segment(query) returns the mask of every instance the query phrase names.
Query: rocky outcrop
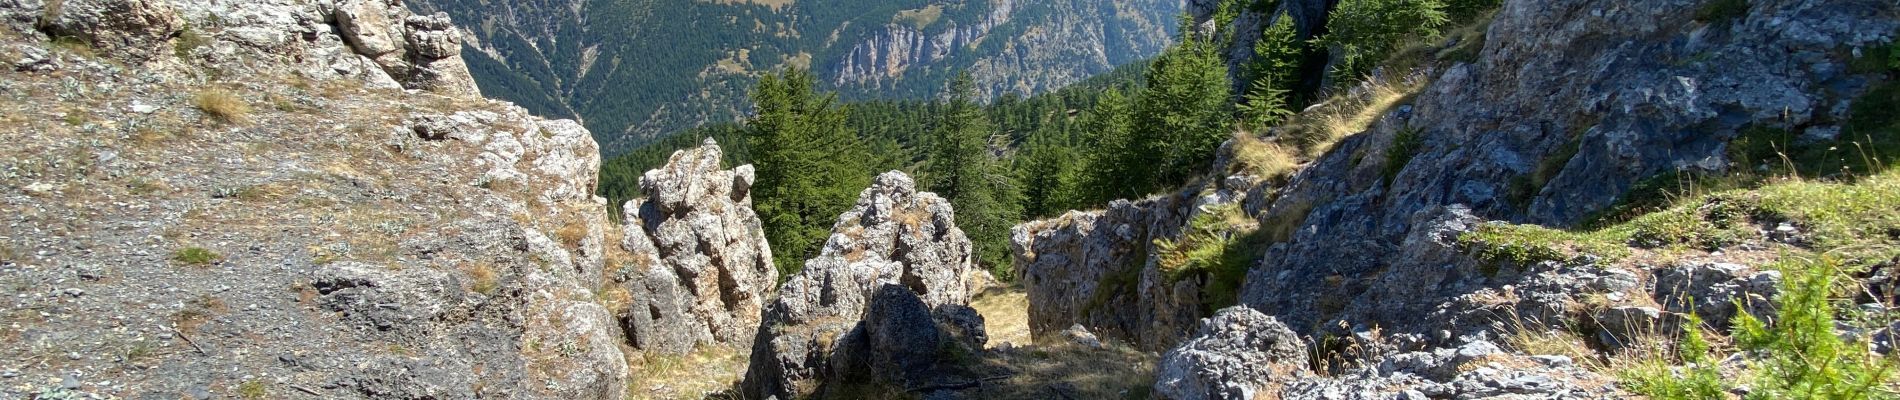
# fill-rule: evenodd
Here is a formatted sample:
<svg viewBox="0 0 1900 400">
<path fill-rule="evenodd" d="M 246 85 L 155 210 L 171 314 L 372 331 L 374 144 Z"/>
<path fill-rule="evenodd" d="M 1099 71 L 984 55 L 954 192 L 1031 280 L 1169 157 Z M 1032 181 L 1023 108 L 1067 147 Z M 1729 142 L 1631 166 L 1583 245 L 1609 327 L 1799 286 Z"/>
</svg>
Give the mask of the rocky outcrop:
<svg viewBox="0 0 1900 400">
<path fill-rule="evenodd" d="M 1253 177 L 1238 176 L 1217 183 L 1139 201 L 1117 200 L 1101 211 L 1071 212 L 1055 219 L 1025 223 L 1012 228 L 1011 245 L 1014 269 L 1029 298 L 1029 323 L 1032 333 L 1041 338 L 1078 324 L 1097 334 L 1152 351 L 1164 351 L 1191 334 L 1198 321 L 1205 316 L 1203 289 L 1208 281 L 1206 276 L 1171 277 L 1161 271 L 1154 256 L 1160 251 L 1155 242 L 1162 239 L 1178 239 L 1185 224 L 1193 217 L 1220 207 L 1245 207 L 1249 193 L 1258 184 Z"/>
<path fill-rule="evenodd" d="M 405 88 L 420 89 L 460 95 L 479 94 L 472 76 L 460 55 L 462 48 L 461 33 L 444 12 L 431 15 L 412 15 L 400 0 L 341 0 L 336 2 L 329 16 L 348 44 L 358 53 L 370 59 Z"/>
<path fill-rule="evenodd" d="M 1157 370 L 1158 380 L 1153 389 L 1160 398 L 1178 400 L 1279 398 L 1284 399 L 1347 399 L 1548 398 L 1607 399 L 1624 397 L 1615 386 L 1565 356 L 1511 354 L 1490 341 L 1478 339 L 1429 350 L 1416 350 L 1423 343 L 1415 337 L 1381 337 L 1374 333 L 1364 333 L 1337 340 L 1357 358 L 1333 352 L 1321 358 L 1309 358 L 1307 345 L 1282 323 L 1246 307 L 1232 307 L 1203 322 L 1198 334 L 1164 356 Z M 1309 364 L 1339 368 L 1326 375 L 1312 373 Z"/>
<path fill-rule="evenodd" d="M 779 280 L 759 218 L 752 208 L 751 189 L 755 174 L 750 164 L 729 170 L 721 169 L 723 152 L 710 138 L 699 148 L 676 152 L 664 167 L 645 173 L 640 187 L 647 197 L 629 202 L 625 207 L 625 238 L 619 245 L 632 254 L 633 261 L 616 272 L 615 281 L 629 292 L 634 303 L 619 316 L 631 344 L 639 349 L 677 354 L 705 344 L 737 344 L 751 339 L 756 332 L 763 307 Z"/>
<path fill-rule="evenodd" d="M 1694 313 L 1718 331 L 1726 331 L 1731 320 L 1744 311 L 1759 318 L 1773 318 L 1775 307 L 1771 300 L 1780 289 L 1781 272 L 1771 270 L 1751 272 L 1751 268 L 1739 264 L 1723 263 L 1696 263 L 1657 270 L 1652 293 L 1666 311 L 1679 314 Z"/>
<path fill-rule="evenodd" d="M 168 52 L 170 40 L 184 28 L 184 23 L 167 0 L 51 0 L 46 3 L 38 27 L 49 36 L 81 41 L 99 51 L 137 64 L 149 61 Z"/>
<path fill-rule="evenodd" d="M 982 318 L 969 308 L 966 281 L 973 272 L 970 240 L 956 227 L 950 203 L 934 194 L 917 192 L 911 178 L 898 171 L 878 176 L 852 209 L 841 216 L 820 255 L 806 262 L 804 269 L 787 280 L 769 307 L 757 337 L 743 387 L 748 398 L 803 398 L 843 385 L 866 384 L 893 385 L 904 390 L 928 392 L 950 388 L 939 382 L 961 378 L 954 362 L 956 353 L 978 351 L 984 341 Z"/>
<path fill-rule="evenodd" d="M 468 76 L 449 67 L 459 49 L 438 18 L 414 18 L 397 2 L 349 3 L 351 34 L 340 28 L 332 2 L 299 0 L 212 1 L 0 0 L 0 84 L 11 93 L 43 93 L 59 102 L 0 101 L 4 115 L 71 115 L 19 119 L 0 154 L 0 243 L 0 272 L 7 308 L 48 310 L 46 319 L 7 321 L 6 335 L 22 339 L 21 346 L 0 346 L 0 359 L 29 360 L 62 348 L 58 363 L 10 363 L 0 374 L 16 382 L 0 389 L 0 398 L 213 398 L 623 398 L 630 373 L 615 316 L 600 296 L 609 232 L 605 203 L 593 196 L 599 167 L 598 146 L 577 122 L 542 120 L 513 105 L 481 99 L 442 85 Z M 202 95 L 237 105 L 242 119 L 215 118 L 213 107 L 193 101 Z M 92 225 L 45 230 L 78 213 L 102 216 Z M 82 160 L 94 169 L 20 169 L 20 165 L 71 165 Z M 71 251 L 80 236 L 99 244 Z"/>
<path fill-rule="evenodd" d="M 1729 168 L 1724 145 L 1746 127 L 1780 128 L 1796 131 L 1826 127 L 1846 118 L 1847 102 L 1869 87 L 1869 79 L 1849 73 L 1840 46 L 1868 46 L 1892 40 L 1879 35 L 1900 26 L 1894 4 L 1875 2 L 1770 1 L 1752 3 L 1747 14 L 1723 23 L 1696 22 L 1696 4 L 1681 2 L 1628 3 L 1605 0 L 1568 0 L 1558 3 L 1507 0 L 1496 16 L 1478 60 L 1424 75 L 1430 81 L 1412 105 L 1397 107 L 1368 131 L 1346 139 L 1279 189 L 1262 220 L 1299 221 L 1289 240 L 1272 246 L 1241 292 L 1242 300 L 1304 332 L 1339 321 L 1376 321 L 1389 330 L 1430 313 L 1356 314 L 1381 308 L 1378 299 L 1406 299 L 1405 303 L 1425 303 L 1425 296 L 1463 296 L 1498 291 L 1519 275 L 1477 276 L 1439 239 L 1425 240 L 1437 210 L 1464 204 L 1472 215 L 1488 219 L 1566 226 L 1608 206 L 1641 179 L 1673 171 L 1719 171 Z M 1420 142 L 1407 165 L 1387 167 L 1382 155 L 1402 130 L 1414 131 Z M 1521 276 L 1565 273 L 1545 265 Z M 1419 323 L 1417 333 L 1443 329 Z"/>
<path fill-rule="evenodd" d="M 1182 211 L 1174 205 L 1176 198 L 1162 197 L 1135 202 L 1115 201 L 1105 210 L 1089 212 L 1072 212 L 1057 219 L 1027 223 L 1013 228 L 1011 245 L 1016 272 L 1028 296 L 1030 329 L 1037 336 L 1051 335 L 1079 324 L 1096 334 L 1131 343 L 1147 344 L 1148 349 L 1165 349 L 1182 330 L 1155 324 L 1155 318 L 1177 314 L 1161 304 L 1172 299 L 1169 283 L 1152 267 L 1152 241 L 1167 236 L 1169 230 L 1179 230 Z M 1190 284 L 1177 293 L 1197 299 L 1198 288 Z M 1191 302 L 1190 313 L 1198 313 L 1198 301 Z"/>
<path fill-rule="evenodd" d="M 1261 393 L 1277 393 L 1281 386 L 1312 375 L 1307 368 L 1309 360 L 1307 346 L 1291 330 L 1273 318 L 1244 307 L 1230 307 L 1203 321 L 1195 336 L 1164 355 L 1157 368 L 1156 394 L 1163 398 L 1180 400 L 1195 399 L 1246 400 L 1260 398 Z"/>
</svg>

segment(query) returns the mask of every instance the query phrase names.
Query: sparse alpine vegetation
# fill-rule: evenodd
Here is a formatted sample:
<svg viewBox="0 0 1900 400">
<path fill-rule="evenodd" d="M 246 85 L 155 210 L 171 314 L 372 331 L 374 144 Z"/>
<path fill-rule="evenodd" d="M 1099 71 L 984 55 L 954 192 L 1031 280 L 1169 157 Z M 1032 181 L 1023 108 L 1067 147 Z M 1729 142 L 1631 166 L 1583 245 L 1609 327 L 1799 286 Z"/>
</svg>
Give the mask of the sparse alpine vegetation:
<svg viewBox="0 0 1900 400">
<path fill-rule="evenodd" d="M 233 124 L 247 122 L 252 110 L 251 106 L 237 94 L 227 90 L 215 88 L 201 90 L 192 99 L 192 104 L 205 114 L 221 122 Z"/>
</svg>

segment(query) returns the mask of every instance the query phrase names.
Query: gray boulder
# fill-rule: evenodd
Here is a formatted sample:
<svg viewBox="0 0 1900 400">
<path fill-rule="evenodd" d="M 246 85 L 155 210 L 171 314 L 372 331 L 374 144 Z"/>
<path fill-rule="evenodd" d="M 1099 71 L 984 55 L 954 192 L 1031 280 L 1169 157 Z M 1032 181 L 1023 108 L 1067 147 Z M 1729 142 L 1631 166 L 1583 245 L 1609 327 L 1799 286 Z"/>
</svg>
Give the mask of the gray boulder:
<svg viewBox="0 0 1900 400">
<path fill-rule="evenodd" d="M 1699 263 L 1656 270 L 1653 291 L 1656 300 L 1669 312 L 1680 314 L 1694 313 L 1710 326 L 1725 331 L 1732 319 L 1742 311 L 1765 318 L 1773 315 L 1774 306 L 1771 300 L 1778 291 L 1780 275 L 1777 271 L 1755 271 L 1743 265 L 1723 263 Z"/>
<path fill-rule="evenodd" d="M 478 95 L 479 91 L 460 54 L 463 38 L 446 13 L 414 15 L 398 0 L 339 0 L 334 4 L 329 17 L 340 30 L 343 38 L 357 53 L 371 60 L 405 88 L 425 90 L 454 95 Z"/>
<path fill-rule="evenodd" d="M 619 316 L 633 346 L 641 349 L 679 354 L 705 344 L 736 344 L 752 339 L 757 328 L 764 305 L 779 277 L 761 223 L 752 206 L 750 190 L 754 177 L 750 164 L 729 170 L 721 168 L 723 152 L 710 138 L 698 148 L 676 152 L 663 167 L 647 172 L 640 181 L 647 198 L 631 200 L 625 207 L 625 237 L 620 245 L 635 258 L 616 275 L 617 284 L 629 292 L 635 303 Z"/>
<path fill-rule="evenodd" d="M 807 261 L 804 269 L 787 280 L 768 309 L 756 339 L 743 388 L 748 398 L 801 398 L 823 392 L 828 384 L 859 382 L 875 377 L 908 390 L 928 391 L 946 385 L 934 384 L 954 377 L 943 362 L 958 352 L 979 350 L 984 340 L 981 318 L 968 308 L 968 278 L 977 270 L 971 262 L 971 242 L 955 224 L 950 203 L 934 194 L 916 192 L 912 179 L 895 171 L 878 176 L 850 211 L 842 214 L 820 255 Z"/>
<path fill-rule="evenodd" d="M 1244 400 L 1278 395 L 1278 387 L 1311 375 L 1307 370 L 1308 352 L 1302 340 L 1278 320 L 1242 305 L 1221 310 L 1214 316 L 1203 321 L 1197 335 L 1164 355 L 1157 366 L 1158 376 L 1154 389 L 1163 398 L 1181 400 L 1217 399 L 1230 400 Z"/>
</svg>

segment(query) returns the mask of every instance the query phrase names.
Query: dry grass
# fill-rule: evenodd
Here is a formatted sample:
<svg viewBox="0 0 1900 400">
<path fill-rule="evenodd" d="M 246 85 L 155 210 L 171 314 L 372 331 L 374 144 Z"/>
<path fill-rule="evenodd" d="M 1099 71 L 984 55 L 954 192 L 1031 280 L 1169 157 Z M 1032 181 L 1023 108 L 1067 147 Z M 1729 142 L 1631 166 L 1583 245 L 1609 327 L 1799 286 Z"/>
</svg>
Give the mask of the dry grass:
<svg viewBox="0 0 1900 400">
<path fill-rule="evenodd" d="M 1504 337 L 1504 342 L 1511 348 L 1530 355 L 1558 355 L 1568 357 L 1578 364 L 1594 370 L 1600 370 L 1602 366 L 1597 352 L 1589 347 L 1586 341 L 1575 333 L 1563 330 L 1529 328 L 1520 330 Z"/>
<path fill-rule="evenodd" d="M 572 221 L 562 226 L 555 231 L 555 235 L 558 240 L 569 247 L 578 248 L 582 246 L 589 235 L 590 231 L 585 223 L 578 221 Z"/>
<path fill-rule="evenodd" d="M 711 346 L 683 355 L 668 355 L 650 354 L 629 348 L 623 348 L 630 368 L 629 380 L 626 389 L 627 399 L 689 399 L 718 398 L 717 394 L 730 391 L 743 376 L 747 366 L 749 351 L 745 348 L 722 346 Z"/>
<path fill-rule="evenodd" d="M 969 305 L 984 316 L 985 330 L 989 338 L 988 347 L 995 348 L 1004 343 L 1020 346 L 1033 343 L 1027 315 L 1028 301 L 1025 293 L 1018 289 L 1003 287 L 992 287 L 977 295 Z"/>
<path fill-rule="evenodd" d="M 487 295 L 491 295 L 498 289 L 499 285 L 497 274 L 491 266 L 485 263 L 480 263 L 468 268 L 467 272 L 473 280 L 471 287 L 472 291 Z"/>
<path fill-rule="evenodd" d="M 1392 108 L 1409 100 L 1426 85 L 1423 81 L 1397 81 L 1388 79 L 1368 81 L 1361 87 L 1348 93 L 1334 97 L 1313 110 L 1300 114 L 1288 127 L 1288 131 L 1303 155 L 1310 158 L 1316 158 L 1326 153 L 1342 139 L 1365 131 Z"/>
<path fill-rule="evenodd" d="M 211 88 L 199 92 L 193 99 L 193 105 L 205 113 L 222 122 L 229 123 L 242 123 L 247 121 L 252 109 L 244 100 L 234 93 L 223 89 Z"/>
<path fill-rule="evenodd" d="M 1256 136 L 1245 132 L 1235 134 L 1234 155 L 1239 164 L 1237 168 L 1254 175 L 1269 180 L 1276 180 L 1294 173 L 1300 164 L 1299 156 L 1286 146 Z"/>
</svg>

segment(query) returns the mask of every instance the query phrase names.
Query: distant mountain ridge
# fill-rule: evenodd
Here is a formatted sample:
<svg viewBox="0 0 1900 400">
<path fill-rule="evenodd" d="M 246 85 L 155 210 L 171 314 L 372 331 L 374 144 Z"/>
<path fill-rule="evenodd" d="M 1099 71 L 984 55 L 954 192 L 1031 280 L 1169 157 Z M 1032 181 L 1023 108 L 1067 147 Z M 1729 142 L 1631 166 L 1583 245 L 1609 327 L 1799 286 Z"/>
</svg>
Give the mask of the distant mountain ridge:
<svg viewBox="0 0 1900 400">
<path fill-rule="evenodd" d="M 709 122 L 732 121 L 746 110 L 746 91 L 759 75 L 789 66 L 809 68 L 849 100 L 878 97 L 919 98 L 933 93 L 958 70 L 971 71 L 983 96 L 1042 93 L 1159 53 L 1172 42 L 1183 0 L 894 0 L 715 1 L 697 0 L 530 0 L 507 2 L 472 0 L 419 0 L 408 3 L 419 13 L 447 12 L 470 36 L 464 55 L 485 94 L 513 101 L 541 115 L 582 119 L 610 154 L 616 154 L 665 134 Z"/>
</svg>

